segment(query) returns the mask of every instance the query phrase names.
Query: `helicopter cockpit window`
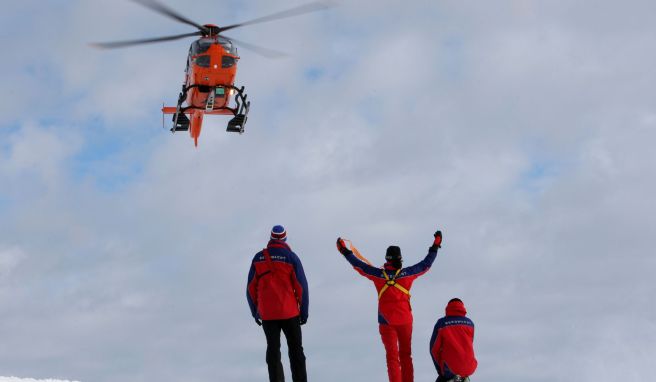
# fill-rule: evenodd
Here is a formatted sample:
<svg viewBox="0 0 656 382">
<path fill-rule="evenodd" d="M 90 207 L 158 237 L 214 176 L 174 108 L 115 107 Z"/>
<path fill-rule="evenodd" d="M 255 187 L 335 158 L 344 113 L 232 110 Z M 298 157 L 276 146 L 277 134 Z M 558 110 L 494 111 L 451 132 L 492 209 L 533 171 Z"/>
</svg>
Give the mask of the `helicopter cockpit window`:
<svg viewBox="0 0 656 382">
<path fill-rule="evenodd" d="M 230 54 L 237 55 L 237 51 L 235 46 L 234 45 L 230 40 L 223 38 L 219 38 L 219 42 L 226 51 Z"/>
<path fill-rule="evenodd" d="M 195 58 L 195 64 L 201 67 L 210 67 L 210 56 L 208 55 L 202 55 Z"/>
<path fill-rule="evenodd" d="M 203 39 L 194 42 L 191 47 L 191 52 L 192 56 L 195 56 L 207 52 L 208 50 L 212 44 L 212 40 L 208 39 L 207 40 Z"/>
<path fill-rule="evenodd" d="M 234 57 L 225 55 L 227 56 L 222 56 L 222 68 L 229 68 L 233 66 L 234 66 L 235 62 L 236 61 Z"/>
</svg>

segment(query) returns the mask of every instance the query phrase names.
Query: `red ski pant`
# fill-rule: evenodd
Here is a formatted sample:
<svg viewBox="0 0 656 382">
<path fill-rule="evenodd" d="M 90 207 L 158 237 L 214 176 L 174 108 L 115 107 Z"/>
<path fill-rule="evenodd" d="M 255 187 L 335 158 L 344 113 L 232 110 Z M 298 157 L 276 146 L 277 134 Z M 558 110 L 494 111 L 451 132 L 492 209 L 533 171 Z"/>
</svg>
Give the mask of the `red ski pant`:
<svg viewBox="0 0 656 382">
<path fill-rule="evenodd" d="M 379 329 L 384 346 L 386 351 L 386 355 L 388 374 L 390 382 L 413 382 L 414 376 L 413 366 L 411 352 L 412 324 L 402 325 L 394 325 L 380 324 Z"/>
</svg>

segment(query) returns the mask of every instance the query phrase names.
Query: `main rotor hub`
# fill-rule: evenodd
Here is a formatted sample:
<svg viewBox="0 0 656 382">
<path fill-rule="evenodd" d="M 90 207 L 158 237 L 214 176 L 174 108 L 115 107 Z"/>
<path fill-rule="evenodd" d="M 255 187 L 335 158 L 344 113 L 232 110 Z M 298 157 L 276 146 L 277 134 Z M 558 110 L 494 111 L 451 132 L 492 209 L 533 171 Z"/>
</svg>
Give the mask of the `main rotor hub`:
<svg viewBox="0 0 656 382">
<path fill-rule="evenodd" d="M 203 26 L 207 29 L 203 31 L 203 36 L 206 37 L 211 37 L 216 36 L 221 32 L 221 28 L 216 25 L 210 24 L 206 24 Z"/>
</svg>

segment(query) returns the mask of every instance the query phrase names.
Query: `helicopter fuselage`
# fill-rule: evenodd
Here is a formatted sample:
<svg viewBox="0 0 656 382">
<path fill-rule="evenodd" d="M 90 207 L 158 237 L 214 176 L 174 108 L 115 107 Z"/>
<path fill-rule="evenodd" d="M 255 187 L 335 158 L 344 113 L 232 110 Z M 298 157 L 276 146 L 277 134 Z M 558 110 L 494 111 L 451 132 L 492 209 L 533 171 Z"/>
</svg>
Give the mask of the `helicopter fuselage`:
<svg viewBox="0 0 656 382">
<path fill-rule="evenodd" d="M 206 114 L 226 114 L 222 108 L 228 106 L 233 90 L 234 82 L 237 70 L 237 63 L 239 59 L 236 49 L 230 40 L 217 36 L 212 37 L 204 37 L 193 42 L 190 47 L 187 61 L 185 86 L 188 90 L 186 100 L 187 107 L 194 109 L 199 108 L 204 110 Z M 206 111 L 207 102 L 211 92 L 214 92 L 214 110 Z"/>
<path fill-rule="evenodd" d="M 196 145 L 201 132 L 204 114 L 221 115 L 231 115 L 235 117 L 229 122 L 227 130 L 242 133 L 250 103 L 246 101 L 246 96 L 241 88 L 234 87 L 234 83 L 239 57 L 232 41 L 222 36 L 203 36 L 192 43 L 189 50 L 185 72 L 185 81 L 176 107 L 163 107 L 163 114 L 173 114 L 174 125 L 171 131 L 189 131 Z M 229 105 L 233 95 L 235 96 L 235 107 Z"/>
</svg>

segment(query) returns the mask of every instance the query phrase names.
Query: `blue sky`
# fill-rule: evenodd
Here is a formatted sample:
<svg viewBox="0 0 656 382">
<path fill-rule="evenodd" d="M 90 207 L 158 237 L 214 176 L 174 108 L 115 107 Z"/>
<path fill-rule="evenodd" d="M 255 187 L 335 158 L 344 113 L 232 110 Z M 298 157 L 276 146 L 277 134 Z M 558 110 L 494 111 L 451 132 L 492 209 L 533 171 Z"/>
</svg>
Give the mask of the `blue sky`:
<svg viewBox="0 0 656 382">
<path fill-rule="evenodd" d="M 376 322 L 376 294 L 373 286 L 355 273 L 333 248 L 337 236 L 349 237 L 372 262 L 381 264 L 386 246 L 400 245 L 407 265 L 421 260 L 436 228 L 444 231 L 444 245 L 432 270 L 413 286 L 414 356 L 417 380 L 434 380 L 435 374 L 427 350 L 430 332 L 450 297 L 462 297 L 476 325 L 477 380 L 519 382 L 576 379 L 585 381 L 646 380 L 655 355 L 656 311 L 650 301 L 656 290 L 651 278 L 656 268 L 652 245 L 656 221 L 653 141 L 656 136 L 656 55 L 652 52 L 654 4 L 648 1 L 550 2 L 511 0 L 498 2 L 422 1 L 404 5 L 390 0 L 347 3 L 318 14 L 236 30 L 234 38 L 289 52 L 291 57 L 271 61 L 241 49 L 237 82 L 245 87 L 253 104 L 244 135 L 226 134 L 224 117 L 206 118 L 198 149 L 185 134 L 171 134 L 161 127 L 161 105 L 174 103 L 181 83 L 189 41 L 112 51 L 91 50 L 89 42 L 185 33 L 186 28 L 128 1 L 27 1 L 5 4 L 0 18 L 0 40 L 7 55 L 1 61 L 0 168 L 0 375 L 87 381 L 204 381 L 218 378 L 243 382 L 265 380 L 264 335 L 251 319 L 244 293 L 250 259 L 265 244 L 272 225 L 286 225 L 290 244 L 304 263 L 311 294 L 310 318 L 304 333 L 309 372 L 314 381 L 386 379 L 385 362 Z M 226 2 L 166 0 L 166 4 L 200 23 L 230 24 L 301 4 L 297 1 Z"/>
</svg>

